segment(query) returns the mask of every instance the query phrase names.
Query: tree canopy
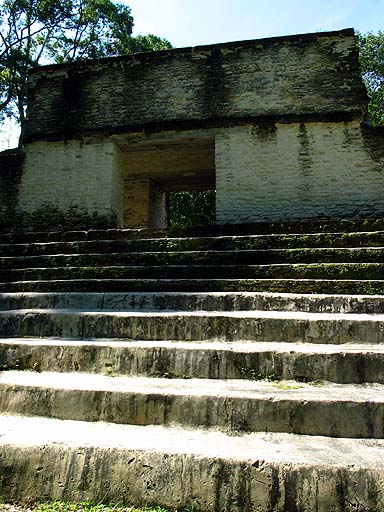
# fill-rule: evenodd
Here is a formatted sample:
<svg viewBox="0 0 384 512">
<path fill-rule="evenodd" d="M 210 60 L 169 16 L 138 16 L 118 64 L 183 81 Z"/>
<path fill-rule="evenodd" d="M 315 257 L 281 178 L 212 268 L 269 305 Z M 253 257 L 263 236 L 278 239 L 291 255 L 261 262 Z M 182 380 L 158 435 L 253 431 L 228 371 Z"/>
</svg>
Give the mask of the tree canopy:
<svg viewBox="0 0 384 512">
<path fill-rule="evenodd" d="M 369 111 L 369 121 L 373 126 L 380 125 L 384 125 L 384 32 L 379 31 L 377 34 L 369 33 L 364 35 L 358 34 L 358 42 L 360 59 L 361 73 L 369 95 L 371 99 L 368 109 Z"/>
<path fill-rule="evenodd" d="M 77 60 L 122 55 L 122 54 L 171 48 L 171 44 L 165 39 L 152 35 L 132 36 L 134 21 L 129 7 L 111 0 L 1 0 L 0 5 L 0 123 L 4 115 L 14 116 L 23 127 L 25 115 L 27 74 L 29 69 L 42 64 L 71 62 Z"/>
</svg>

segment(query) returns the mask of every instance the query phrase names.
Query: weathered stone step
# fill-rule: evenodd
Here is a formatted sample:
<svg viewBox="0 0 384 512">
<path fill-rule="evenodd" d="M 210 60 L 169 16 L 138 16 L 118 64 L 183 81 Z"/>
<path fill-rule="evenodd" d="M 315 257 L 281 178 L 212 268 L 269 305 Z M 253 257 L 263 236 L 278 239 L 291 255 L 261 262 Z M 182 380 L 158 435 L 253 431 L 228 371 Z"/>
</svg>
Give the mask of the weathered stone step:
<svg viewBox="0 0 384 512">
<path fill-rule="evenodd" d="M 279 385 L 262 381 L 236 380 L 172 379 L 118 376 L 114 377 L 75 373 L 67 373 L 8 371 L 0 373 L 0 409 L 3 413 L 42 416 L 85 421 L 107 421 L 115 423 L 142 425 L 178 425 L 194 427 L 217 428 L 225 431 L 280 432 L 350 438 L 384 438 L 384 386 L 380 384 L 335 384 L 327 383 L 320 387 L 293 381 L 284 381 Z"/>
<path fill-rule="evenodd" d="M 61 241 L 90 240 L 118 240 L 158 238 L 200 237 L 250 235 L 257 234 L 292 233 L 325 232 L 351 232 L 384 231 L 384 219 L 373 219 L 357 220 L 345 219 L 336 221 L 325 220 L 304 222 L 274 223 L 255 223 L 220 225 L 195 226 L 184 228 L 175 228 L 155 229 L 151 228 L 129 229 L 115 229 L 80 231 L 32 232 L 17 231 L 12 233 L 0 234 L 0 243 L 27 243 Z"/>
<path fill-rule="evenodd" d="M 381 263 L 384 259 L 384 247 L 374 248 L 344 248 L 284 249 L 264 249 L 228 251 L 190 251 L 168 252 L 140 252 L 96 254 L 65 254 L 5 257 L 0 258 L 0 269 L 60 267 L 81 267 L 100 266 L 156 265 L 219 264 L 242 265 L 282 263 L 346 263 L 351 262 L 370 263 Z"/>
<path fill-rule="evenodd" d="M 380 295 L 348 295 L 300 294 L 249 292 L 158 292 L 109 293 L 99 292 L 88 293 L 72 292 L 32 293 L 18 293 L 0 293 L 0 310 L 23 309 L 82 309 L 118 311 L 133 310 L 200 310 L 213 311 L 254 310 L 297 311 L 319 313 L 349 313 L 372 314 L 384 314 L 384 297 Z"/>
<path fill-rule="evenodd" d="M 239 379 L 275 381 L 280 380 L 295 380 L 299 382 L 313 382 L 319 386 L 323 380 L 338 383 L 384 383 L 384 346 L 376 345 L 329 345 L 254 342 L 250 343 L 150 341 L 124 342 L 113 340 L 83 341 L 75 340 L 9 338 L 0 341 L 0 370 L 17 370 L 96 373 L 108 375 L 137 375 L 168 378 Z"/>
<path fill-rule="evenodd" d="M 28 337 L 33 336 L 87 339 L 98 338 L 107 338 L 141 340 L 165 340 L 198 341 L 210 340 L 225 341 L 250 341 L 329 343 L 333 344 L 354 343 L 383 343 L 383 335 L 384 315 L 344 314 L 335 314 L 277 311 L 185 312 L 177 311 L 132 311 L 118 312 L 75 310 L 50 310 L 29 309 L 25 310 L 0 311 L 0 330 L 2 337 Z"/>
<path fill-rule="evenodd" d="M 131 279 L 127 280 L 119 279 L 65 279 L 56 280 L 23 281 L 13 282 L 0 282 L 0 293 L 9 292 L 100 292 L 189 292 L 260 292 L 314 294 L 314 293 L 329 294 L 384 295 L 384 280 L 339 279 L 341 280 L 322 279 L 187 279 Z"/>
<path fill-rule="evenodd" d="M 28 269 L 12 269 L 0 271 L 0 281 L 21 281 L 61 279 L 177 279 L 198 278 L 207 279 L 211 278 L 222 279 L 228 278 L 239 279 L 350 279 L 380 280 L 384 278 L 384 263 L 322 263 L 320 264 L 298 264 L 250 265 L 245 266 L 235 265 L 192 265 L 178 266 L 174 265 L 160 266 L 141 266 L 81 267 L 38 268 Z"/>
<path fill-rule="evenodd" d="M 25 232 L 21 231 L 0 234 L 0 243 L 26 243 L 83 240 L 123 240 L 147 238 L 154 238 L 220 236 L 284 233 L 308 233 L 314 230 L 318 232 L 335 232 L 384 231 L 384 219 L 342 219 L 336 221 L 324 220 L 305 222 L 287 222 L 232 224 L 218 224 L 203 226 L 195 226 L 184 228 L 166 228 L 156 229 L 152 228 L 128 229 L 92 229 L 88 231 L 57 231 Z"/>
<path fill-rule="evenodd" d="M 22 256 L 58 254 L 139 252 L 151 252 L 166 251 L 170 252 L 181 251 L 236 250 L 264 249 L 340 247 L 344 248 L 369 247 L 384 247 L 384 230 L 374 232 L 289 234 L 203 237 L 191 238 L 163 238 L 123 240 L 84 240 L 69 242 L 56 242 L 13 244 L 0 244 L 0 256 Z"/>
<path fill-rule="evenodd" d="M 298 510 L 305 512 L 350 512 L 360 510 L 384 510 L 384 498 L 381 492 L 384 475 L 383 440 L 345 439 L 278 433 L 253 433 L 234 436 L 211 430 L 186 430 L 174 427 L 122 425 L 12 416 L 2 416 L 0 420 L 0 456 L 2 472 L 7 477 L 0 480 L 0 494 L 4 500 L 43 499 L 47 496 L 75 501 L 87 499 L 94 501 L 156 504 L 173 509 L 195 508 L 196 512 L 219 510 L 223 512 L 284 512 Z M 62 483 L 69 481 L 73 484 L 67 486 Z"/>
</svg>

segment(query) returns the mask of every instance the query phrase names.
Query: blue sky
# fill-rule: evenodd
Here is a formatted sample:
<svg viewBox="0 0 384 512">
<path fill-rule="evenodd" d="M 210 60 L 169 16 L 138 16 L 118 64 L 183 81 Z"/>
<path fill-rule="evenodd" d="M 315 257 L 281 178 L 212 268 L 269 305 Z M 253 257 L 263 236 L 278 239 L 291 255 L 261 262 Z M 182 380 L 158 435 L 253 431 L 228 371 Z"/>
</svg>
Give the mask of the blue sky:
<svg viewBox="0 0 384 512">
<path fill-rule="evenodd" d="M 151 33 L 167 38 L 176 47 L 191 46 L 238 40 L 259 38 L 300 33 L 333 30 L 352 27 L 363 32 L 384 30 L 384 0 L 183 0 L 122 0 L 131 7 L 135 23 L 135 34 Z"/>
</svg>

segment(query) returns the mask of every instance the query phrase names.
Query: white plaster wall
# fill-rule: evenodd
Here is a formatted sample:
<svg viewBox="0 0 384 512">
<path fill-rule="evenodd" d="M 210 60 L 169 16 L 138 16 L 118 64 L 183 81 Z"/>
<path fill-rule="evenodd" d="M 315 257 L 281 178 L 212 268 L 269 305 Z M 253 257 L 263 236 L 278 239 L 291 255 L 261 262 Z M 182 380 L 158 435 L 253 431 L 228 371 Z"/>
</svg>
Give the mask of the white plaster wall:
<svg viewBox="0 0 384 512">
<path fill-rule="evenodd" d="M 216 138 L 216 166 L 217 222 L 224 223 L 284 221 L 317 218 L 335 218 L 372 215 L 384 216 L 384 164 L 383 151 L 376 151 L 374 157 L 364 141 L 359 123 L 343 123 L 281 124 L 273 128 L 260 128 L 249 126 L 221 129 Z"/>
<path fill-rule="evenodd" d="M 29 144 L 25 147 L 26 156 L 23 174 L 19 192 L 18 210 L 30 213 L 48 206 L 64 211 L 74 207 L 79 209 L 91 215 L 96 212 L 101 217 L 115 215 L 121 219 L 123 200 L 123 185 L 121 176 L 119 151 L 113 143 L 107 142 L 88 143 L 80 141 L 71 141 L 67 142 L 37 142 Z"/>
</svg>

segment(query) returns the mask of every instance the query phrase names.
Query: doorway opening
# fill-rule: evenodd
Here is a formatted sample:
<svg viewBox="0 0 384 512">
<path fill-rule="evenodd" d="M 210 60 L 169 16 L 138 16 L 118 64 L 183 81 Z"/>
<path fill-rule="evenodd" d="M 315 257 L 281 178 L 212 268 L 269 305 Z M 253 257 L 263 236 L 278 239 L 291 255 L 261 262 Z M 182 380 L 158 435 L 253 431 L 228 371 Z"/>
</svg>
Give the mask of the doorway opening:
<svg viewBox="0 0 384 512">
<path fill-rule="evenodd" d="M 127 228 L 150 228 L 183 227 L 215 223 L 215 143 L 211 133 L 201 132 L 198 137 L 179 133 L 172 136 L 149 136 L 142 139 L 127 139 L 119 141 L 124 181 L 123 225 Z"/>
</svg>

